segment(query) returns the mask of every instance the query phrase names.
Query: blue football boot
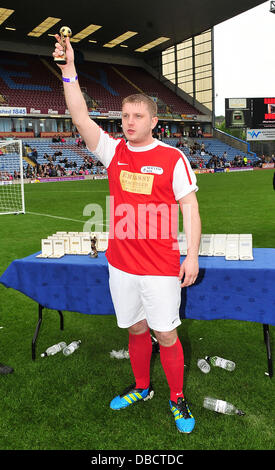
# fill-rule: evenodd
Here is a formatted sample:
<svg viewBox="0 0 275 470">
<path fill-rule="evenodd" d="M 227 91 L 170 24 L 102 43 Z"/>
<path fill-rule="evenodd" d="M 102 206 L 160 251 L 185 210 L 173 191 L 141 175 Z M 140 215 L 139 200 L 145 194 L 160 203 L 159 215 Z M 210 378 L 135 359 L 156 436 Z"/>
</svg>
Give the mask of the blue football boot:
<svg viewBox="0 0 275 470">
<path fill-rule="evenodd" d="M 124 390 L 121 395 L 116 396 L 111 402 L 110 405 L 111 409 L 115 410 L 119 410 L 135 403 L 141 400 L 145 401 L 153 398 L 154 392 L 151 383 L 147 389 L 135 388 L 135 383 Z"/>
<path fill-rule="evenodd" d="M 187 403 L 185 399 L 181 397 L 179 397 L 176 404 L 174 401 L 169 400 L 170 408 L 174 416 L 176 425 L 178 430 L 183 433 L 191 433 L 195 425 L 195 420 L 192 414 L 191 413 Z"/>
</svg>

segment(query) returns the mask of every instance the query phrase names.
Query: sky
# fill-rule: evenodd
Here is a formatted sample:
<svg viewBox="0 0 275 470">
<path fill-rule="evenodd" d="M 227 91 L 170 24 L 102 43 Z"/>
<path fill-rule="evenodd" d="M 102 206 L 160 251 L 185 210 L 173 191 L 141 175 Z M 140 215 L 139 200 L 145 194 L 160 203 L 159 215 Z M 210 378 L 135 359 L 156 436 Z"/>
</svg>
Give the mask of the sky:
<svg viewBox="0 0 275 470">
<path fill-rule="evenodd" d="M 215 69 L 215 112 L 216 116 L 225 115 L 225 98 L 248 97 L 275 97 L 275 13 L 270 13 L 270 1 L 267 1 L 262 4 L 250 10 L 220 24 L 214 27 L 214 47 Z"/>
</svg>

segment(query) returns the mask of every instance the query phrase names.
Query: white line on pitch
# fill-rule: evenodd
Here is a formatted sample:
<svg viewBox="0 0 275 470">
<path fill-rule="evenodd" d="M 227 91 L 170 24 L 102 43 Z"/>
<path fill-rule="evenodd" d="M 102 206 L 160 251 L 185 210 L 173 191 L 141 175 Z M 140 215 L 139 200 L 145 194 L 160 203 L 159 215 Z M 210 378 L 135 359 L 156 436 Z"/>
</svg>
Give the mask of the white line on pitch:
<svg viewBox="0 0 275 470">
<path fill-rule="evenodd" d="M 28 212 L 25 213 L 33 215 L 44 216 L 58 219 L 67 220 L 78 222 L 82 223 L 83 224 L 88 221 L 86 220 L 81 220 L 64 217 L 51 215 L 49 214 L 45 214 L 33 212 L 26 211 Z M 100 221 L 93 221 L 93 224 L 100 224 Z M 103 222 L 102 225 L 104 225 Z M 107 220 L 106 221 L 107 223 Z"/>
</svg>

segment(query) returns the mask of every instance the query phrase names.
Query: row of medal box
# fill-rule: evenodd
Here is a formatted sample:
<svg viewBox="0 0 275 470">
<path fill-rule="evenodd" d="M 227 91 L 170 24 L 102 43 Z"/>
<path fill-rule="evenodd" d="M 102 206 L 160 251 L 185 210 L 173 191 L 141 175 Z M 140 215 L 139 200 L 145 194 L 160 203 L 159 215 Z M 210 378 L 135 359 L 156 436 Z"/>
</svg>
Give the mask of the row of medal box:
<svg viewBox="0 0 275 470">
<path fill-rule="evenodd" d="M 216 256 L 225 257 L 226 260 L 253 260 L 253 247 L 252 234 L 202 234 L 201 237 L 199 253 L 200 256 Z M 187 255 L 187 242 L 185 234 L 180 234 L 178 238 L 180 255 Z"/>
<path fill-rule="evenodd" d="M 57 232 L 46 239 L 41 239 L 41 254 L 37 255 L 38 258 L 59 258 L 67 254 L 74 255 L 89 255 L 95 248 L 97 252 L 103 252 L 107 250 L 108 244 L 108 238 L 109 232 Z M 200 243 L 199 256 L 221 256 L 228 260 L 253 260 L 253 251 L 252 234 L 202 234 Z M 181 255 L 187 255 L 187 241 L 185 233 L 178 236 L 179 250 Z"/>
<path fill-rule="evenodd" d="M 103 252 L 107 250 L 108 244 L 108 232 L 56 232 L 56 233 L 41 240 L 41 253 L 35 257 L 40 258 L 60 258 L 67 254 L 72 255 L 89 255 L 94 251 L 99 252 Z"/>
</svg>

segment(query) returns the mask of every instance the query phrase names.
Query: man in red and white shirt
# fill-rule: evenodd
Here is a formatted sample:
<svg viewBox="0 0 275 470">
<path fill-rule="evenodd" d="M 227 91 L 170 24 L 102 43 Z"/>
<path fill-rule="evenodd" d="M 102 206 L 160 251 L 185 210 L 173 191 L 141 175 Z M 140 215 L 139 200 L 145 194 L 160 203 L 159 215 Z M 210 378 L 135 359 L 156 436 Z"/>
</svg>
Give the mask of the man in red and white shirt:
<svg viewBox="0 0 275 470">
<path fill-rule="evenodd" d="M 67 37 L 66 42 L 66 65 L 61 66 L 66 102 L 74 123 L 89 149 L 94 153 L 107 168 L 110 191 L 111 206 L 109 242 L 106 254 L 109 263 L 110 289 L 116 313 L 118 326 L 129 330 L 129 353 L 135 384 L 129 387 L 111 401 L 110 407 L 114 410 L 124 408 L 140 400 L 146 400 L 152 397 L 154 393 L 150 380 L 150 362 L 152 351 L 150 328 L 154 331 L 160 346 L 160 357 L 170 390 L 170 408 L 174 416 L 176 425 L 180 432 L 190 433 L 194 427 L 195 421 L 184 398 L 183 387 L 184 356 L 182 346 L 177 334 L 177 328 L 180 324 L 179 311 L 181 287 L 186 287 L 194 283 L 199 271 L 198 256 L 201 228 L 196 192 L 198 188 L 196 184 L 196 178 L 187 159 L 178 149 L 169 146 L 153 138 L 152 131 L 158 122 L 156 105 L 152 99 L 142 94 L 129 96 L 122 101 L 122 126 L 127 142 L 123 139 L 114 139 L 102 131 L 97 124 L 90 119 L 77 79 L 73 50 Z M 181 266 L 177 239 L 178 203 L 182 211 L 185 231 L 188 245 L 187 255 Z M 53 55 L 58 58 L 63 51 L 59 36 L 56 35 L 57 42 Z"/>
</svg>

